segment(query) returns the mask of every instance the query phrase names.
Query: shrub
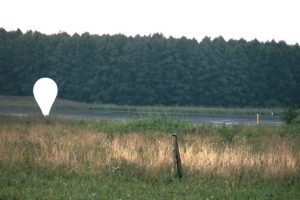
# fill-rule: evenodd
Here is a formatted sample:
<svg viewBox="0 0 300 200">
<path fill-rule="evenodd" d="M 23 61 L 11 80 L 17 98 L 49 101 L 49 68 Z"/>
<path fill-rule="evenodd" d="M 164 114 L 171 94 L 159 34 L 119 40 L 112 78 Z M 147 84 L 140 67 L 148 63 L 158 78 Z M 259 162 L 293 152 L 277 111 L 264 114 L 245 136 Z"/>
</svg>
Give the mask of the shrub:
<svg viewBox="0 0 300 200">
<path fill-rule="evenodd" d="M 283 116 L 283 120 L 284 120 L 286 124 L 290 124 L 294 122 L 297 117 L 297 115 L 298 115 L 296 106 L 290 106 L 284 111 Z"/>
<path fill-rule="evenodd" d="M 234 131 L 229 128 L 226 124 L 223 124 L 220 129 L 219 131 L 221 136 L 224 141 L 228 143 L 232 143 L 234 141 L 234 137 L 235 135 Z"/>
</svg>

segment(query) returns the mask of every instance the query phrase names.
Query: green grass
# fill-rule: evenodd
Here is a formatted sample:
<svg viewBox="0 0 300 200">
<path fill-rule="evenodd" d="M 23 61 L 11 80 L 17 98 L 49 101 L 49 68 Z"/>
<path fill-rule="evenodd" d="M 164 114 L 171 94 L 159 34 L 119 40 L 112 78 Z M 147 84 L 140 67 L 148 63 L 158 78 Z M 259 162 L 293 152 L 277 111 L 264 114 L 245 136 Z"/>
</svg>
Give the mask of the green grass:
<svg viewBox="0 0 300 200">
<path fill-rule="evenodd" d="M 122 172 L 117 175 L 111 173 L 103 174 L 92 173 L 88 171 L 76 172 L 66 166 L 60 165 L 37 166 L 39 165 L 29 166 L 23 163 L 16 163 L 11 165 L 7 165 L 0 163 L 0 199 L 103 199 L 200 199 L 239 199 L 243 200 L 252 199 L 263 200 L 272 199 L 285 200 L 283 199 L 295 200 L 300 198 L 300 184 L 299 177 L 293 177 L 283 178 L 279 180 L 265 180 L 255 179 L 245 181 L 241 180 L 227 179 L 220 177 L 208 177 L 204 175 L 199 175 L 196 177 L 188 177 L 181 181 L 161 178 L 150 178 L 136 177 L 130 178 L 127 168 Z"/>
<path fill-rule="evenodd" d="M 249 115 L 253 116 L 259 113 L 263 115 L 270 115 L 271 112 L 273 112 L 277 115 L 282 115 L 284 108 L 234 108 L 212 107 L 188 106 L 164 106 L 160 105 L 154 106 L 134 106 L 124 105 L 102 104 L 82 103 L 66 100 L 61 99 L 57 99 L 53 105 L 52 112 L 63 112 L 61 111 L 69 112 L 73 111 L 84 112 L 117 112 L 134 113 L 146 115 L 154 115 L 158 113 L 161 113 L 165 115 L 172 114 L 196 114 L 229 115 Z M 33 97 L 9 96 L 0 96 L 0 111 L 26 111 L 36 113 L 40 113 L 39 109 Z"/>
<path fill-rule="evenodd" d="M 0 96 L 0 111 L 28 111 L 36 113 L 40 113 L 39 107 L 38 106 L 33 96 Z M 86 108 L 87 104 L 72 101 L 66 100 L 57 99 L 53 105 L 53 106 L 52 110 L 59 111 L 82 110 L 86 110 Z"/>
<path fill-rule="evenodd" d="M 117 105 L 107 105 L 95 104 L 87 107 L 91 110 L 104 111 L 121 111 L 126 112 L 149 113 L 159 113 L 170 114 L 174 113 L 197 114 L 204 114 L 227 115 L 254 115 L 258 113 L 265 115 L 269 115 L 272 111 L 278 115 L 282 114 L 283 110 L 282 108 L 252 108 L 248 107 L 242 108 L 236 108 L 230 107 L 226 108 L 222 107 L 213 107 L 191 106 L 139 106 Z"/>
</svg>

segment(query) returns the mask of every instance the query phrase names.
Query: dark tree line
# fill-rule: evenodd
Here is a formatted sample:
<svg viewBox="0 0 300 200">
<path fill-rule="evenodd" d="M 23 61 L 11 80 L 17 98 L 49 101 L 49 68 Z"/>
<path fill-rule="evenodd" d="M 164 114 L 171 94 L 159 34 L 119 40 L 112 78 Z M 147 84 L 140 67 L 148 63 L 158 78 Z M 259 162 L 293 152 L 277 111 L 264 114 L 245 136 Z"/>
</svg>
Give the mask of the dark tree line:
<svg viewBox="0 0 300 200">
<path fill-rule="evenodd" d="M 31 31 L 23 33 L 19 30 L 9 32 L 4 29 L 0 29 L 0 95 L 32 95 L 32 88 L 36 80 L 41 77 L 50 77 L 57 82 L 59 89 L 59 97 L 78 101 L 138 105 L 194 105 L 217 106 L 277 106 L 291 104 L 300 104 L 300 45 L 288 45 L 284 42 L 278 43 L 274 41 L 262 43 L 256 40 L 248 42 L 242 39 L 225 41 L 222 37 L 211 39 L 207 36 L 200 42 L 185 38 L 176 39 L 171 37 L 167 38 L 160 34 L 154 34 L 150 36 L 143 36 L 127 37 L 123 35 L 92 35 L 85 33 L 81 35 L 75 34 L 71 36 L 65 33 L 47 35 Z"/>
</svg>

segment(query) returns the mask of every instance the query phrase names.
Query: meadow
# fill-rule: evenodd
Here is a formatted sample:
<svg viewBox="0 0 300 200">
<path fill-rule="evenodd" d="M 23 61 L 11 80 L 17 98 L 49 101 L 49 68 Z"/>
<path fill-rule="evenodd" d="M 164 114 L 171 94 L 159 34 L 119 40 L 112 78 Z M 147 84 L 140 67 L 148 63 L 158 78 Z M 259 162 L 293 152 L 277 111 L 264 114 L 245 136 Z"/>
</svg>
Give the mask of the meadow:
<svg viewBox="0 0 300 200">
<path fill-rule="evenodd" d="M 211 107 L 189 106 L 165 106 L 161 105 L 151 106 L 141 106 L 119 105 L 111 104 L 89 103 L 84 103 L 62 99 L 57 98 L 50 113 L 63 112 L 96 112 L 127 112 L 134 113 L 147 114 L 151 115 L 156 113 L 173 114 L 204 114 L 227 115 L 237 115 L 248 116 L 246 115 L 254 116 L 258 113 L 265 115 L 270 115 L 271 111 L 277 115 L 281 115 L 285 109 L 281 107 L 265 108 L 254 108 L 250 107 L 248 108 L 230 107 L 226 108 L 222 107 Z M 27 96 L 0 96 L 0 112 L 2 111 L 4 113 L 13 111 L 20 112 L 26 112 L 39 115 L 40 111 L 33 97 Z"/>
<path fill-rule="evenodd" d="M 0 115 L 0 199 L 286 199 L 300 199 L 300 124 L 274 126 L 268 125 L 251 125 L 217 126 L 206 124 L 193 124 L 189 122 L 163 116 L 159 116 L 135 120 L 115 121 L 103 120 L 99 121 L 67 119 L 55 117 L 43 117 L 36 115 L 21 117 Z M 177 133 L 184 177 L 180 181 L 171 173 L 172 163 L 172 150 L 171 133 Z"/>
</svg>

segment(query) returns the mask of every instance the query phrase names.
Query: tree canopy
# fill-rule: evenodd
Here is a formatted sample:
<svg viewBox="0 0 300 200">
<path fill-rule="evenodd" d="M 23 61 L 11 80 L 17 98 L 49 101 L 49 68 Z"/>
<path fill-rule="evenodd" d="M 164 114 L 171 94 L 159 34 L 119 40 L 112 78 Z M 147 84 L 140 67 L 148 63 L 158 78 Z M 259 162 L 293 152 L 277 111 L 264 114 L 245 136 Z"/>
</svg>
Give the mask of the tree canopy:
<svg viewBox="0 0 300 200">
<path fill-rule="evenodd" d="M 225 41 L 222 37 L 212 39 L 206 36 L 201 42 L 183 37 L 178 39 L 171 37 L 167 38 L 160 34 L 130 37 L 121 34 L 115 35 L 92 35 L 88 33 L 69 35 L 65 32 L 50 35 L 29 31 L 23 34 L 20 30 L 12 31 L 7 31 L 1 27 L 0 32 L 0 95 L 32 95 L 32 88 L 35 82 L 42 77 L 49 77 L 56 81 L 59 89 L 59 97 L 84 102 L 92 102 L 137 105 L 191 105 L 214 106 L 280 106 L 290 104 L 300 104 L 300 45 L 288 45 L 284 42 L 260 42 L 256 40 L 248 42 L 242 39 Z"/>
</svg>

